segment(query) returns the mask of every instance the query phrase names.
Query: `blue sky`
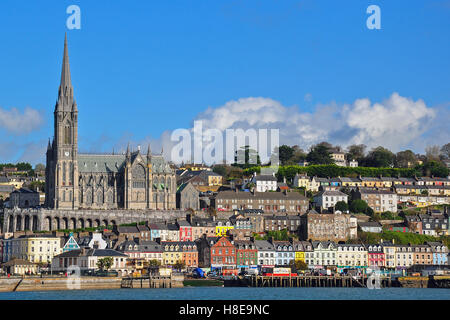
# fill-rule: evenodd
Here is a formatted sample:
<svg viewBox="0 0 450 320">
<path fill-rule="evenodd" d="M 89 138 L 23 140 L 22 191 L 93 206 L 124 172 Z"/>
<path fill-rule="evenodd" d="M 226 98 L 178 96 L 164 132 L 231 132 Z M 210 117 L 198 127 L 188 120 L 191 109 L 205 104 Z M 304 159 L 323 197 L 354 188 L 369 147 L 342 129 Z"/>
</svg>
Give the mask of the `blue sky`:
<svg viewBox="0 0 450 320">
<path fill-rule="evenodd" d="M 300 145 L 306 149 L 310 144 L 326 140 L 342 145 L 360 142 L 372 146 L 384 143 L 395 151 L 407 148 L 422 152 L 427 145 L 449 143 L 450 73 L 450 1 L 382 1 L 378 0 L 316 1 L 267 0 L 169 1 L 18 1 L 2 0 L 0 7 L 0 162 L 29 161 L 33 163 L 43 162 L 47 139 L 53 135 L 53 111 L 59 83 L 63 49 L 64 31 L 68 33 L 72 81 L 79 110 L 79 151 L 109 151 L 123 148 L 129 140 L 134 144 L 152 143 L 154 151 L 166 142 L 163 134 L 178 128 L 191 128 L 194 119 L 211 120 L 211 127 L 276 127 L 281 129 L 281 142 Z M 73 3 L 81 8 L 81 30 L 66 30 L 66 8 Z M 366 26 L 366 8 L 373 3 L 381 8 L 381 30 L 369 30 Z M 227 125 L 211 118 L 216 110 L 240 111 L 236 114 L 241 120 Z M 252 98 L 266 117 L 255 122 L 247 111 Z M 388 115 L 376 120 L 377 110 Z M 228 110 L 231 102 L 236 108 Z"/>
</svg>

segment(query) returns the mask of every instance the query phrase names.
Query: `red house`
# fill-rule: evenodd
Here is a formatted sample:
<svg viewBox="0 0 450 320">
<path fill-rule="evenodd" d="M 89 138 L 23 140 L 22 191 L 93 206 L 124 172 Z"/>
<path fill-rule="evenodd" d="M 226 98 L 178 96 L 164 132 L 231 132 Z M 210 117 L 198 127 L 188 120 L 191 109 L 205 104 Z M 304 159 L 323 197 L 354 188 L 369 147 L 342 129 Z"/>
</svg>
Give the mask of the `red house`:
<svg viewBox="0 0 450 320">
<path fill-rule="evenodd" d="M 369 245 L 367 246 L 368 254 L 368 266 L 371 267 L 375 266 L 376 267 L 381 267 L 385 266 L 385 258 L 384 251 L 382 246 L 378 244 L 373 244 L 375 245 Z"/>
<path fill-rule="evenodd" d="M 233 241 L 226 237 L 221 237 L 210 247 L 211 253 L 211 268 L 217 268 L 221 274 L 226 275 L 237 275 L 238 271 L 236 267 L 236 249 Z"/>
<path fill-rule="evenodd" d="M 187 221 L 183 220 L 181 221 L 177 221 L 176 224 L 178 226 L 180 234 L 180 241 L 192 241 L 194 240 L 192 234 L 192 226 Z"/>
</svg>

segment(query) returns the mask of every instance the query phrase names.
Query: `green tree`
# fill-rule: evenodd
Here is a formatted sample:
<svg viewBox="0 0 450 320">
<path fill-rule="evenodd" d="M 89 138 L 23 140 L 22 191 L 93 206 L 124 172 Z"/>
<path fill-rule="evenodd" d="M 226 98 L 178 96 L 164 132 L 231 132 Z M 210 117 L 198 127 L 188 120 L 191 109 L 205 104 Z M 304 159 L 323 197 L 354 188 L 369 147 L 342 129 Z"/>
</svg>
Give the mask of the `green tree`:
<svg viewBox="0 0 450 320">
<path fill-rule="evenodd" d="M 311 164 L 333 164 L 334 162 L 331 156 L 330 148 L 324 144 L 319 144 L 317 145 L 312 147 L 306 158 L 307 161 Z"/>
<path fill-rule="evenodd" d="M 250 148 L 250 146 L 246 145 L 246 146 L 239 148 L 242 150 L 237 150 L 235 153 L 235 163 L 232 165 L 242 168 L 249 168 L 255 165 L 260 165 L 261 163 L 259 155 L 256 150 Z"/>
<path fill-rule="evenodd" d="M 445 165 L 438 161 L 427 161 L 426 163 L 422 165 L 422 173 L 424 176 L 428 176 L 447 177 L 449 174 L 449 170 Z"/>
<path fill-rule="evenodd" d="M 156 267 L 161 265 L 160 261 L 155 259 L 151 259 L 153 260 L 149 260 L 149 266 L 152 267 Z"/>
<path fill-rule="evenodd" d="M 441 148 L 440 153 L 442 157 L 446 159 L 450 159 L 450 143 L 448 143 L 444 145 Z"/>
<path fill-rule="evenodd" d="M 402 168 L 407 168 L 416 164 L 417 160 L 416 155 L 410 150 L 404 150 L 406 151 L 401 151 L 396 154 L 395 159 L 395 167 Z"/>
<path fill-rule="evenodd" d="M 374 167 L 391 167 L 394 165 L 394 161 L 395 155 L 390 151 L 380 146 L 376 148 L 375 148 L 371 151 L 369 153 L 365 159 L 364 159 L 363 163 L 365 166 Z"/>
<path fill-rule="evenodd" d="M 98 259 L 97 263 L 97 267 L 102 271 L 106 271 L 110 269 L 112 267 L 113 263 L 113 258 L 111 257 L 104 257 L 106 258 L 102 258 Z"/>
<path fill-rule="evenodd" d="M 291 260 L 289 264 L 291 268 L 291 272 L 292 271 L 308 270 L 308 266 L 304 261 L 298 260 Z"/>
<path fill-rule="evenodd" d="M 286 145 L 283 145 L 279 147 L 279 159 L 281 163 L 281 165 L 285 165 L 292 157 L 294 153 L 294 149 Z"/>
<path fill-rule="evenodd" d="M 342 211 L 340 212 L 344 212 L 348 211 L 349 207 L 347 203 L 344 201 L 338 201 L 335 205 L 335 210 Z"/>
<path fill-rule="evenodd" d="M 41 171 L 45 171 L 46 168 L 44 164 L 38 163 L 40 164 L 36 164 L 35 166 L 35 170 L 36 172 Z"/>
<path fill-rule="evenodd" d="M 185 268 L 185 262 L 181 260 L 180 260 L 176 262 L 173 266 L 174 269 L 180 271 Z"/>
<path fill-rule="evenodd" d="M 360 164 L 363 159 L 364 159 L 366 146 L 367 145 L 361 144 L 357 145 L 352 145 L 348 147 L 348 151 L 346 154 L 346 156 L 347 160 L 355 160 L 359 162 Z"/>
<path fill-rule="evenodd" d="M 353 213 L 365 213 L 368 207 L 368 205 L 366 201 L 360 199 L 356 199 L 352 201 L 349 207 L 350 211 Z"/>
</svg>

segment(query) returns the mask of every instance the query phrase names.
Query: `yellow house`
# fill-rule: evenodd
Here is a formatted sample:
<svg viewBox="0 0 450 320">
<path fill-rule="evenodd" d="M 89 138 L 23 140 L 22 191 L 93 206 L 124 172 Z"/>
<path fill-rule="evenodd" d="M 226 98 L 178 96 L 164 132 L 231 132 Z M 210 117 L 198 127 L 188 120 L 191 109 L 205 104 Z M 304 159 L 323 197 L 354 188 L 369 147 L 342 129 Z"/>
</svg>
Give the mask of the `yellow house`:
<svg viewBox="0 0 450 320">
<path fill-rule="evenodd" d="M 306 241 L 293 241 L 293 247 L 295 251 L 295 261 L 301 261 L 306 263 L 305 259 L 306 255 L 305 252 L 312 252 L 313 250 L 312 245 L 310 242 Z"/>
<path fill-rule="evenodd" d="M 227 220 L 228 221 L 219 221 L 217 222 L 215 232 L 216 230 L 216 235 L 217 237 L 221 237 L 226 236 L 228 231 L 234 229 L 234 227 L 231 223 L 231 222 Z"/>
<path fill-rule="evenodd" d="M 163 252 L 162 256 L 163 260 L 163 265 L 172 265 L 178 262 L 183 260 L 183 253 L 180 249 L 180 243 L 178 242 L 163 242 L 162 245 Z"/>
<path fill-rule="evenodd" d="M 337 264 L 339 268 L 345 268 L 350 267 L 363 268 L 368 266 L 368 252 L 364 245 L 360 244 L 338 244 L 337 257 Z"/>
<path fill-rule="evenodd" d="M 309 188 L 309 182 L 310 182 L 309 178 L 307 174 L 298 174 L 298 172 L 294 178 L 294 186 L 300 188 L 304 188 L 308 190 Z"/>
<path fill-rule="evenodd" d="M 21 259 L 26 260 L 33 263 L 51 263 L 54 256 L 62 253 L 61 241 L 59 237 L 51 236 L 46 236 L 32 235 L 30 236 L 22 236 L 11 241 L 11 258 L 15 257 Z"/>
</svg>

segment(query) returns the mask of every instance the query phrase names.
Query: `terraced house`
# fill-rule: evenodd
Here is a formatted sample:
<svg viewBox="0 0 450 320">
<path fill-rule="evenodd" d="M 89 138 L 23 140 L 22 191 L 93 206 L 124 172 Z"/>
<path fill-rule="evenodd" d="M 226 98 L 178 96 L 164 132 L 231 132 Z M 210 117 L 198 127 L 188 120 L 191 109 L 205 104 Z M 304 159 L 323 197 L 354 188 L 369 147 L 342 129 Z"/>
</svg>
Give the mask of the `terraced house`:
<svg viewBox="0 0 450 320">
<path fill-rule="evenodd" d="M 312 241 L 312 246 L 314 251 L 313 253 L 313 257 L 309 259 L 308 264 L 310 268 L 318 269 L 322 269 L 326 266 L 337 266 L 337 246 L 334 242 L 330 241 Z"/>
<path fill-rule="evenodd" d="M 250 192 L 228 191 L 220 191 L 213 200 L 213 204 L 216 210 L 223 211 L 229 211 L 247 209 L 260 209 L 266 212 L 277 212 L 300 213 L 305 213 L 309 205 L 309 199 L 297 192 Z"/>
<path fill-rule="evenodd" d="M 356 267 L 362 269 L 366 268 L 368 263 L 368 253 L 366 247 L 362 244 L 337 244 L 337 267 L 339 272 L 339 269 L 352 268 Z"/>
<path fill-rule="evenodd" d="M 4 261 L 9 261 L 14 257 L 20 259 L 26 260 L 33 263 L 42 263 L 46 264 L 52 262 L 53 257 L 61 253 L 62 251 L 62 243 L 61 238 L 54 236 L 26 235 L 15 238 L 4 240 L 5 249 L 4 256 Z"/>
<path fill-rule="evenodd" d="M 163 265 L 173 265 L 179 262 L 184 262 L 187 268 L 196 268 L 198 265 L 198 252 L 196 243 L 189 241 L 169 241 L 165 242 L 161 242 L 161 246 L 163 250 Z"/>
<path fill-rule="evenodd" d="M 270 240 L 275 249 L 276 255 L 276 265 L 279 266 L 287 266 L 289 265 L 291 261 L 295 261 L 295 251 L 293 245 L 288 241 L 276 241 Z"/>
<path fill-rule="evenodd" d="M 238 269 L 247 268 L 256 268 L 258 264 L 258 254 L 256 246 L 254 242 L 252 241 L 235 240 L 234 245 L 236 248 L 236 264 Z"/>
<path fill-rule="evenodd" d="M 307 241 L 303 241 L 293 240 L 292 243 L 295 253 L 295 261 L 301 261 L 306 263 L 306 256 L 309 259 L 310 252 L 312 255 L 313 249 L 311 243 Z"/>
</svg>

